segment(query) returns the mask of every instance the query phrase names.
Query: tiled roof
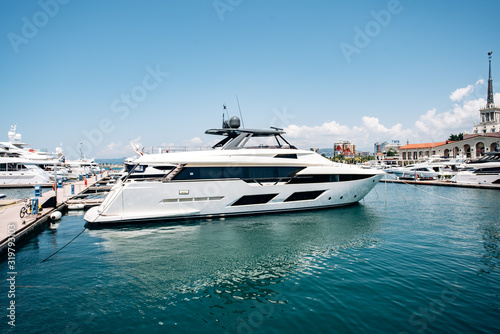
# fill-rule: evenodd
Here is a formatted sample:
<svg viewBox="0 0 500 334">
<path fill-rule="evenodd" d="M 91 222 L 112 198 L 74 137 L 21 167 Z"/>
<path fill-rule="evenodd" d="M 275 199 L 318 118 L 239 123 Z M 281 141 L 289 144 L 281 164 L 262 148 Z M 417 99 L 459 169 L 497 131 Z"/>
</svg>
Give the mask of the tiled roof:
<svg viewBox="0 0 500 334">
<path fill-rule="evenodd" d="M 448 143 L 450 143 L 450 141 L 445 141 L 447 142 L 438 142 L 430 143 L 412 144 L 408 144 L 399 148 L 399 150 L 410 149 L 418 149 L 429 148 L 433 148 L 444 145 Z"/>
</svg>

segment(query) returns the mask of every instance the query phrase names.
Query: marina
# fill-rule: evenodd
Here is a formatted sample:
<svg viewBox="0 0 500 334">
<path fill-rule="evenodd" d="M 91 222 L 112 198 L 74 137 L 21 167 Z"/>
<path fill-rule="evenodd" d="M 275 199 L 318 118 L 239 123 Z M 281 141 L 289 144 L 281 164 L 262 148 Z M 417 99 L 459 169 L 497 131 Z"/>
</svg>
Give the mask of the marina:
<svg viewBox="0 0 500 334">
<path fill-rule="evenodd" d="M 68 210 L 68 206 L 79 204 L 82 210 L 91 206 L 98 205 L 103 199 L 102 197 L 97 199 L 88 199 L 89 196 L 98 192 L 109 190 L 109 188 L 105 188 L 91 187 L 98 182 L 106 180 L 108 173 L 96 174 L 93 178 L 87 179 L 69 184 L 65 184 L 52 190 L 47 191 L 39 190 L 39 196 L 28 197 L 27 199 L 8 199 L 0 200 L 0 256 L 5 257 L 8 252 L 9 239 L 14 238 L 17 242 L 18 246 L 22 245 L 21 242 L 34 236 L 48 224 L 46 223 L 56 220 L 51 216 L 55 212 L 59 212 L 61 215 Z M 37 210 L 33 212 L 22 213 L 29 203 L 35 199 L 39 208 L 34 209 L 30 206 L 28 210 Z"/>
<path fill-rule="evenodd" d="M 500 334 L 500 117 L 499 62 L 500 1 L 484 0 L 480 2 L 364 1 L 197 1 L 103 1 L 26 0 L 0 2 L 0 30 L 3 35 L 0 146 L 0 291 L 1 309 L 0 334 L 51 333 L 159 333 L 270 334 L 293 333 Z"/>
<path fill-rule="evenodd" d="M 16 252 L 16 332 L 111 332 L 119 325 L 122 331 L 177 332 L 245 333 L 250 332 L 329 332 L 333 328 L 340 332 L 431 332 L 495 332 L 500 301 L 498 292 L 500 288 L 498 204 L 500 197 L 499 190 L 424 186 L 417 187 L 396 183 L 379 183 L 358 205 L 326 210 L 218 219 L 207 219 L 172 223 L 162 222 L 82 231 L 84 224 L 83 211 L 67 211 L 56 229 L 45 228 Z M 51 322 L 46 321 L 45 309 L 51 309 Z M 6 267 L 2 266 L 2 277 L 8 277 Z M 7 325 L 1 322 L 0 329 L 7 329 Z M 4 281 L 1 293 L 7 293 Z M 67 245 L 79 233 L 79 237 Z"/>
</svg>

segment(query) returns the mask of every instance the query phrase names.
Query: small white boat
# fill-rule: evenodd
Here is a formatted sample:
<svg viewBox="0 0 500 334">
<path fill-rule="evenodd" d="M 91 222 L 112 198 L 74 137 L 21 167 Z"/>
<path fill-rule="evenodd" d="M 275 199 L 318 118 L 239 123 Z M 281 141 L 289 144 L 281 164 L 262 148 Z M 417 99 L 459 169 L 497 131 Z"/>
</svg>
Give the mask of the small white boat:
<svg viewBox="0 0 500 334">
<path fill-rule="evenodd" d="M 458 172 L 451 180 L 453 182 L 463 184 L 500 184 L 500 152 L 491 152 L 486 154 L 478 160 L 465 164 L 466 169 Z"/>
<path fill-rule="evenodd" d="M 408 165 L 410 166 L 402 167 L 392 168 L 392 173 L 400 179 L 408 179 L 433 180 L 437 178 L 438 173 L 432 168 L 428 166 L 420 165 L 422 166 L 416 165 Z"/>
</svg>

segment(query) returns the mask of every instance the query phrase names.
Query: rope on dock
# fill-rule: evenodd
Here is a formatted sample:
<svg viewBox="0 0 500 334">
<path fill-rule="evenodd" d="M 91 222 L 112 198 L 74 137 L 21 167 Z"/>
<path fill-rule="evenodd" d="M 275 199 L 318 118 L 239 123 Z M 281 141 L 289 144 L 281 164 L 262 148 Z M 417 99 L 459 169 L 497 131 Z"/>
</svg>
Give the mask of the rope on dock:
<svg viewBox="0 0 500 334">
<path fill-rule="evenodd" d="M 473 204 L 469 202 L 465 202 L 457 200 L 454 200 L 450 198 L 444 196 L 438 195 L 434 193 L 427 191 L 422 188 L 406 182 L 404 180 L 400 180 L 402 183 L 412 187 L 418 190 L 422 191 L 431 195 L 445 199 L 452 202 L 456 202 L 456 203 L 469 205 L 481 208 L 489 208 L 486 206 L 484 206 Z"/>
<path fill-rule="evenodd" d="M 16 205 L 25 201 L 27 199 L 23 199 L 21 200 L 17 200 L 14 202 L 7 205 L 3 206 L 0 207 L 0 210 L 4 210 L 0 212 L 1 213 L 5 212 L 8 207 Z"/>
</svg>

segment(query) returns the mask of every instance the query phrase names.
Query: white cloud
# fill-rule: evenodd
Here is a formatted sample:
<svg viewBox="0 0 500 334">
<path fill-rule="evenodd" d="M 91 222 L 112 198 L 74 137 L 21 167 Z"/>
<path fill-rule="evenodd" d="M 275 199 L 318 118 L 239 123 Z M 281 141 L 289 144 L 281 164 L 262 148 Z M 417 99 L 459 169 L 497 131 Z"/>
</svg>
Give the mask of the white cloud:
<svg viewBox="0 0 500 334">
<path fill-rule="evenodd" d="M 193 145 L 199 145 L 203 144 L 203 142 L 199 137 L 195 137 L 191 139 L 188 142 Z"/>
<path fill-rule="evenodd" d="M 140 141 L 140 136 L 126 143 L 118 142 L 113 142 L 109 143 L 101 150 L 97 153 L 97 157 L 114 158 L 122 157 L 127 156 L 131 156 L 135 153 L 132 147 L 131 142 L 136 148 L 142 149 L 143 147 Z"/>
<path fill-rule="evenodd" d="M 455 102 L 458 101 L 460 101 L 466 97 L 474 90 L 474 86 L 472 85 L 468 85 L 467 87 L 463 88 L 456 89 L 455 91 L 450 94 L 450 99 Z"/>
<path fill-rule="evenodd" d="M 399 123 L 387 125 L 381 123 L 379 118 L 372 115 L 366 115 L 361 118 L 361 124 L 351 127 L 335 121 L 329 121 L 320 125 L 310 126 L 306 125 L 290 124 L 284 128 L 286 138 L 295 146 L 306 149 L 313 147 L 325 148 L 333 146 L 334 142 L 341 139 L 352 141 L 357 147 L 358 151 L 365 150 L 371 151 L 374 143 L 395 140 L 405 143 L 408 139 L 411 143 L 425 143 L 433 141 L 445 141 L 452 134 L 463 132 L 471 132 L 474 122 L 479 120 L 479 109 L 485 106 L 486 102 L 482 97 L 486 94 L 480 90 L 484 88 L 484 80 L 479 80 L 473 85 L 469 85 L 464 88 L 460 88 L 451 93 L 450 99 L 455 102 L 450 109 L 442 112 L 435 108 L 431 108 L 419 116 L 415 123 L 406 127 Z M 173 149 L 178 148 L 193 148 L 213 146 L 220 138 L 216 138 L 208 142 L 204 142 L 200 137 L 194 137 L 190 139 L 175 143 L 162 143 L 160 147 Z M 108 143 L 103 151 L 99 152 L 100 156 L 115 157 L 132 155 L 131 144 L 124 145 L 119 142 Z M 139 137 L 131 141 L 136 145 L 142 148 Z M 500 102 L 500 92 L 493 97 Z"/>
<path fill-rule="evenodd" d="M 323 123 L 319 126 L 302 126 L 293 124 L 286 127 L 287 137 L 295 139 L 294 144 L 299 147 L 305 148 L 312 147 L 331 147 L 336 140 L 341 139 L 349 140 L 355 143 L 360 150 L 370 150 L 375 142 L 397 140 L 404 142 L 408 140 L 413 143 L 423 143 L 433 141 L 445 141 L 451 133 L 471 132 L 474 122 L 479 120 L 479 109 L 485 106 L 486 102 L 483 98 L 476 98 L 470 95 L 477 87 L 484 84 L 484 80 L 478 80 L 475 84 L 455 90 L 450 96 L 450 100 L 458 102 L 452 106 L 451 110 L 440 112 L 435 108 L 430 109 L 420 116 L 413 126 L 405 128 L 399 123 L 389 126 L 382 124 L 378 118 L 373 116 L 362 116 L 361 125 L 350 127 L 334 122 Z M 496 93 L 494 98 L 500 102 L 500 93 Z"/>
</svg>

